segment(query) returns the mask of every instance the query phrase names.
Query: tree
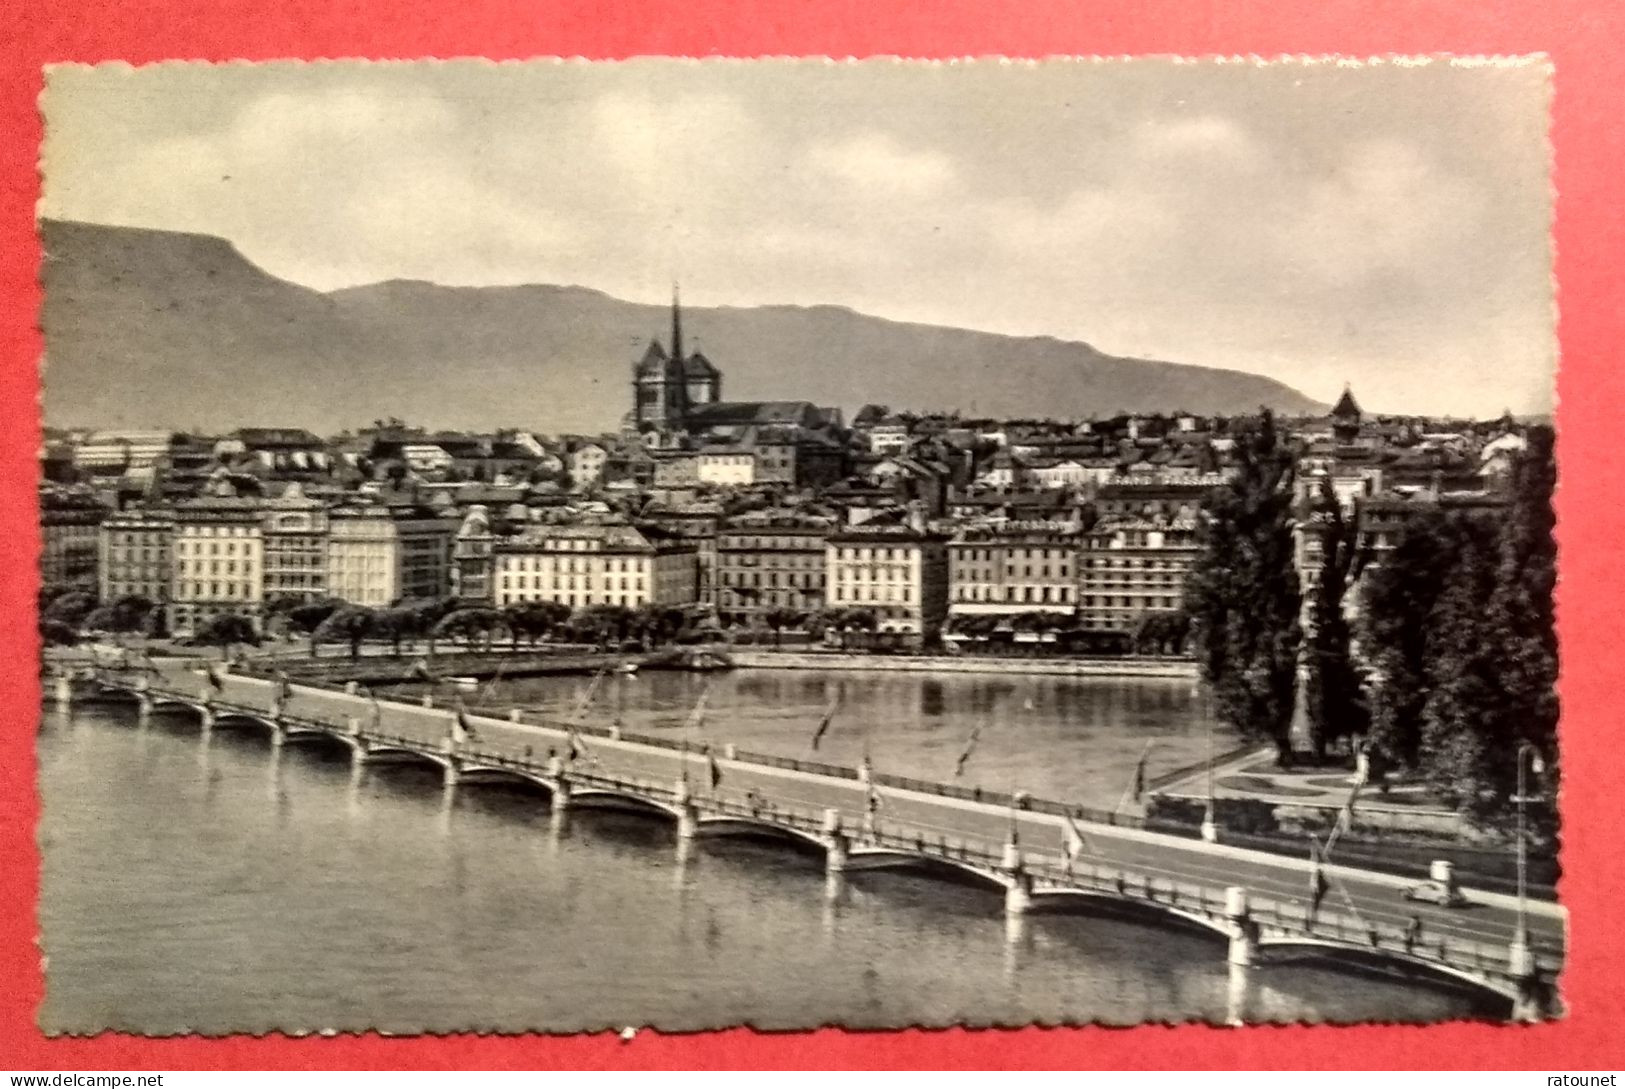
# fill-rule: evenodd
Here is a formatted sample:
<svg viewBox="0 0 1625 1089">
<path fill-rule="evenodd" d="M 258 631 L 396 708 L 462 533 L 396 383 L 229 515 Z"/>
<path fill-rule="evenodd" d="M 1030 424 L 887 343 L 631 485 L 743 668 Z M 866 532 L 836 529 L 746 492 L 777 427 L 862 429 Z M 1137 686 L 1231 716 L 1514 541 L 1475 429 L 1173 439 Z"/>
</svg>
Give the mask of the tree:
<svg viewBox="0 0 1625 1089">
<path fill-rule="evenodd" d="M 481 607 L 467 607 L 458 609 L 441 617 L 431 630 L 431 637 L 461 638 L 466 645 L 471 647 L 475 639 L 484 637 L 486 651 L 490 649 L 490 645 L 496 631 L 507 630 L 504 614 L 496 609 Z"/>
<path fill-rule="evenodd" d="M 1327 746 L 1339 739 L 1366 733 L 1368 716 L 1358 675 L 1351 660 L 1351 635 L 1345 609 L 1345 596 L 1363 569 L 1365 556 L 1359 541 L 1359 513 L 1345 514 L 1329 480 L 1325 479 L 1305 532 L 1317 536 L 1321 546 L 1321 565 L 1314 581 L 1309 606 L 1306 664 L 1306 704 L 1311 746 L 1317 763 L 1324 760 Z"/>
<path fill-rule="evenodd" d="M 1498 732 L 1495 705 L 1502 699 L 1498 648 L 1486 617 L 1485 603 L 1495 594 L 1496 542 L 1492 527 L 1474 520 L 1461 519 L 1461 544 L 1447 573 L 1429 620 L 1433 630 L 1427 653 L 1426 694 L 1422 712 L 1421 755 L 1423 769 L 1430 782 L 1458 804 L 1480 814 L 1493 806 L 1495 745 L 1491 741 Z"/>
<path fill-rule="evenodd" d="M 412 610 L 416 615 L 417 630 L 426 637 L 428 642 L 427 652 L 431 657 L 435 651 L 436 628 L 442 619 L 459 608 L 459 599 L 450 596 L 441 598 L 419 598 L 405 599 L 398 603 L 398 607 Z"/>
<path fill-rule="evenodd" d="M 782 630 L 787 627 L 794 627 L 806 621 L 806 614 L 794 609 L 780 606 L 776 606 L 763 613 L 763 622 L 774 632 L 774 643 L 776 648 L 782 645 Z"/>
<path fill-rule="evenodd" d="M 41 584 L 37 599 L 39 612 L 43 615 L 48 607 L 59 598 L 70 593 L 82 592 L 82 586 L 70 583 L 53 582 Z"/>
<path fill-rule="evenodd" d="M 878 630 L 879 624 L 878 617 L 875 610 L 861 607 L 848 610 L 843 616 L 843 649 L 845 645 L 845 631 L 849 630 L 865 632 L 871 634 Z"/>
<path fill-rule="evenodd" d="M 1292 757 L 1290 736 L 1300 635 L 1300 594 L 1293 559 L 1292 494 L 1295 458 L 1278 434 L 1271 412 L 1264 410 L 1257 428 L 1237 441 L 1237 473 L 1208 496 L 1198 535 L 1200 551 L 1187 578 L 1185 600 L 1194 622 L 1200 667 L 1213 692 L 1217 713 L 1245 737 L 1270 739 L 1276 745 L 1278 763 L 1288 765 Z"/>
<path fill-rule="evenodd" d="M 81 590 L 68 590 L 53 598 L 42 612 L 42 618 L 60 622 L 77 629 L 97 606 L 97 599 L 94 594 Z"/>
<path fill-rule="evenodd" d="M 1458 519 L 1433 511 L 1406 522 L 1392 548 L 1366 576 L 1362 595 L 1358 637 L 1367 672 L 1366 690 L 1369 707 L 1368 744 L 1379 765 L 1416 770 L 1421 762 L 1423 709 L 1427 699 L 1430 654 L 1436 630 L 1433 613 L 1448 574 L 1457 563 L 1465 528 Z"/>
<path fill-rule="evenodd" d="M 82 630 L 121 633 L 141 631 L 155 605 L 147 598 L 137 595 L 123 595 L 111 603 L 98 606 L 85 616 L 80 625 Z"/>
<path fill-rule="evenodd" d="M 1496 728 L 1490 740 L 1494 761 L 1496 798 L 1503 802 L 1515 789 L 1519 745 L 1532 744 L 1544 757 L 1551 786 L 1555 789 L 1558 667 L 1554 599 L 1556 577 L 1555 513 L 1551 502 L 1556 484 L 1554 436 L 1550 427 L 1533 427 L 1526 433 L 1526 448 L 1514 463 L 1511 484 L 1511 508 L 1498 544 L 1496 590 L 1485 611 L 1499 651 L 1501 698 L 1496 704 Z"/>
<path fill-rule="evenodd" d="M 78 640 L 78 632 L 73 626 L 61 621 L 42 617 L 39 623 L 39 632 L 43 643 L 47 645 L 74 645 Z"/>
<path fill-rule="evenodd" d="M 101 605 L 92 610 L 83 620 L 80 625 L 80 629 L 84 632 L 114 632 L 116 620 L 114 611 L 110 605 Z"/>
<path fill-rule="evenodd" d="M 154 605 L 143 619 L 140 629 L 141 634 L 150 639 L 166 638 L 169 634 L 166 611 L 162 605 Z"/>
<path fill-rule="evenodd" d="M 232 646 L 239 643 L 257 646 L 260 641 L 258 632 L 251 618 L 235 613 L 221 613 L 212 617 L 196 631 L 193 639 L 198 645 L 222 647 L 223 657 L 229 657 Z"/>
<path fill-rule="evenodd" d="M 285 610 L 286 623 L 289 627 L 310 637 L 309 647 L 312 658 L 318 655 L 318 641 L 314 635 L 322 624 L 339 609 L 346 607 L 344 602 L 335 598 L 325 598 L 292 605 Z"/>
<path fill-rule="evenodd" d="M 632 626 L 647 648 L 674 641 L 689 625 L 688 615 L 679 607 L 651 603 L 638 608 L 634 614 Z"/>
<path fill-rule="evenodd" d="M 375 616 L 375 634 L 390 640 L 393 654 L 398 657 L 401 652 L 401 644 L 404 639 L 415 637 L 420 631 L 421 618 L 418 611 L 401 605 L 378 611 Z"/>
<path fill-rule="evenodd" d="M 362 642 L 377 630 L 377 613 L 373 609 L 361 606 L 345 605 L 336 609 L 317 625 L 312 634 L 313 647 L 322 642 L 349 642 L 351 659 L 358 659 Z"/>
</svg>

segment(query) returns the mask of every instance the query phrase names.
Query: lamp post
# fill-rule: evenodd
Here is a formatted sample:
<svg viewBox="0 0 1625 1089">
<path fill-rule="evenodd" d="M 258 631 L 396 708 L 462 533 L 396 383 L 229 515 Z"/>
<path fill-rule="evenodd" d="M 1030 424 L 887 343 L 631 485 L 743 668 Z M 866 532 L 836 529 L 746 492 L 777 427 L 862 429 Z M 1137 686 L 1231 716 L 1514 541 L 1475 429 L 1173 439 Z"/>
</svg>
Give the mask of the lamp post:
<svg viewBox="0 0 1625 1089">
<path fill-rule="evenodd" d="M 1202 840 L 1209 843 L 1216 843 L 1218 839 L 1214 779 L 1213 738 L 1211 715 L 1203 714 L 1206 721 L 1206 803 L 1200 833 Z M 1202 690 L 1200 680 L 1194 688 L 1194 693 L 1200 701 Z"/>
<path fill-rule="evenodd" d="M 1517 791 L 1516 796 L 1517 816 L 1517 921 L 1513 944 L 1514 952 L 1527 951 L 1528 941 L 1526 906 L 1527 841 L 1526 836 L 1526 769 L 1538 775 L 1544 772 L 1544 764 L 1537 749 L 1532 743 L 1524 742 L 1519 745 L 1517 752 Z"/>
</svg>

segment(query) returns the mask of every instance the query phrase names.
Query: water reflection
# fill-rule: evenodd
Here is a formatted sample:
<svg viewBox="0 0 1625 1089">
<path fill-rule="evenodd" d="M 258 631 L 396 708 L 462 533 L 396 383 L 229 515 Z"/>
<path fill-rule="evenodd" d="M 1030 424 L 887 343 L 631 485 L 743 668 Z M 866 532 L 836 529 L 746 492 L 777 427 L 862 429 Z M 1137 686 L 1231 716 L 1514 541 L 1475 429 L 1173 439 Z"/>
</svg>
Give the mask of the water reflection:
<svg viewBox="0 0 1625 1089">
<path fill-rule="evenodd" d="M 937 780 L 953 779 L 957 758 L 973 726 L 983 727 L 976 754 L 965 769 L 964 784 L 1005 791 L 1015 785 L 1032 793 L 1110 807 L 1129 781 L 1138 752 L 1147 740 L 1155 741 L 1147 767 L 1152 775 L 1198 762 L 1204 755 L 1209 711 L 1193 696 L 1188 679 L 949 675 L 807 670 L 742 670 L 709 679 L 691 673 L 658 671 L 605 678 L 593 709 L 600 722 L 621 721 L 630 732 L 683 736 L 698 693 L 709 683 L 704 735 L 689 740 L 737 744 L 741 749 L 856 766 L 866 749 L 882 771 Z M 523 706 L 554 715 L 570 711 L 587 686 L 581 678 L 503 680 L 489 698 L 494 704 Z M 810 746 L 814 729 L 833 698 L 841 708 L 816 750 Z M 1223 725 L 1216 727 L 1215 745 L 1228 746 L 1233 737 Z"/>
</svg>

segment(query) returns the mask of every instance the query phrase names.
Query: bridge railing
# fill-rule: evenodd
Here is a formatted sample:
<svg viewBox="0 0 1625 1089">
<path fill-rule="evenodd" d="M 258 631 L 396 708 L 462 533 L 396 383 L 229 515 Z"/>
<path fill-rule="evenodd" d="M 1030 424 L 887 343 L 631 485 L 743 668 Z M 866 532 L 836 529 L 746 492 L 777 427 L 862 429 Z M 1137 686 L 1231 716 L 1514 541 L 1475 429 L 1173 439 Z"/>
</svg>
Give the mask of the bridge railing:
<svg viewBox="0 0 1625 1089">
<path fill-rule="evenodd" d="M 1510 967 L 1507 947 L 1444 934 L 1414 934 L 1392 924 L 1370 921 L 1337 909 L 1311 910 L 1307 904 L 1253 896 L 1249 903 L 1253 919 L 1284 934 L 1362 946 L 1483 972 L 1506 973 Z M 1023 863 L 1029 872 L 1059 887 L 1074 887 L 1220 917 L 1224 892 L 1152 874 L 1088 863 L 1074 865 L 1028 852 Z M 856 842 L 991 868 L 1002 865 L 1002 842 L 951 836 L 931 827 L 887 818 L 855 837 Z M 1118 824 L 1136 823 L 1111 814 L 1045 801 L 891 775 L 875 775 L 875 782 L 898 789 Z M 789 805 L 749 792 L 742 798 L 714 792 L 691 794 L 691 801 L 704 812 L 774 821 L 815 835 L 822 830 L 822 812 Z M 567 775 L 572 782 L 637 793 L 669 803 L 677 797 L 674 785 L 572 768 Z M 465 744 L 452 747 L 456 756 L 537 776 L 546 774 L 545 761 Z M 735 759 L 856 780 L 856 770 L 809 761 L 736 752 Z M 357 735 L 364 740 L 440 755 L 444 742 L 364 727 Z M 284 708 L 279 721 L 292 725 L 347 734 L 349 723 Z M 675 751 L 701 752 L 707 747 L 687 740 L 622 734 L 622 739 Z M 219 712 L 265 716 L 272 708 L 215 695 L 208 702 Z M 1554 970 L 1562 965 L 1561 951 L 1535 950 L 1542 967 Z M 154 687 L 152 695 L 193 701 L 198 693 Z M 128 685 L 131 671 L 97 670 L 103 680 Z M 611 731 L 599 726 L 573 725 L 582 734 L 607 737 Z"/>
<path fill-rule="evenodd" d="M 1064 815 L 1087 822 L 1138 828 L 1145 827 L 1143 818 L 1049 799 L 932 781 L 877 771 L 871 778 L 878 786 L 1053 815 Z M 718 746 L 711 742 L 615 729 L 609 726 L 550 715 L 531 715 L 521 712 L 512 722 L 543 727 L 563 732 L 572 731 L 585 738 L 618 739 L 622 741 L 676 752 L 717 755 Z M 850 781 L 859 780 L 860 772 L 855 768 L 818 761 L 736 749 L 729 759 L 739 762 Z M 343 685 L 299 681 L 294 688 L 311 688 L 343 695 Z"/>
</svg>

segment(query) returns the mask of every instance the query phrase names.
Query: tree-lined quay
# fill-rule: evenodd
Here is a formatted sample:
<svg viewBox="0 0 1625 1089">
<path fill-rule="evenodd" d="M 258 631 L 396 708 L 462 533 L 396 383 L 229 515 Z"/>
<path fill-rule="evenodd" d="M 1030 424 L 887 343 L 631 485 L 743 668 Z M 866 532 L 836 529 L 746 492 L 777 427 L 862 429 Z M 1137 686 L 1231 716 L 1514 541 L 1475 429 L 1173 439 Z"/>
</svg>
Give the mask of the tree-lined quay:
<svg viewBox="0 0 1625 1089">
<path fill-rule="evenodd" d="M 551 442 L 525 432 L 477 437 L 428 432 L 392 419 L 339 439 L 251 428 L 218 441 L 220 464 L 204 474 L 174 468 L 198 438 L 174 435 L 152 461 L 162 495 L 91 497 L 73 470 L 46 489 L 47 558 L 40 633 L 49 644 L 133 631 L 227 651 L 264 642 L 323 656 L 572 645 L 629 655 L 675 646 L 837 650 L 845 654 L 1068 665 L 1106 658 L 1196 661 L 1219 716 L 1246 737 L 1275 745 L 1279 761 L 1358 770 L 1364 790 L 1425 789 L 1462 814 L 1476 837 L 1514 838 L 1518 811 L 1541 848 L 1552 846 L 1557 781 L 1551 428 L 1507 418 L 1485 422 L 1366 416 L 1347 392 L 1327 417 L 1127 415 L 1107 420 L 979 420 L 866 407 L 847 427 L 839 413 L 801 402 L 691 404 L 664 377 L 675 353 L 639 362 L 637 394 L 622 435 Z"/>
<path fill-rule="evenodd" d="M 153 671 L 103 671 L 99 683 L 138 698 L 145 716 L 169 706 L 190 708 L 210 727 L 248 721 L 268 730 L 275 744 L 326 739 L 350 746 L 358 769 L 370 763 L 411 758 L 441 767 L 448 788 L 492 778 L 529 780 L 549 789 L 557 804 L 642 804 L 675 817 L 681 834 L 721 834 L 778 830 L 824 847 L 835 870 L 951 863 L 1005 891 L 1007 908 L 1015 913 L 1109 900 L 1151 909 L 1225 934 L 1235 959 L 1309 948 L 1447 975 L 1502 993 L 1528 1017 L 1537 1013 L 1563 957 L 1564 925 L 1561 909 L 1542 907 L 1520 921 L 1502 897 L 1480 897 L 1469 914 L 1405 903 L 1392 879 L 1328 865 L 1337 899 L 1315 897 L 1305 868 L 1288 860 L 1196 844 L 1070 815 L 929 792 L 933 785 L 898 786 L 866 769 L 773 766 L 744 756 L 615 735 L 616 730 L 558 721 L 515 721 L 264 679 L 197 672 L 189 663 L 161 660 Z"/>
</svg>

